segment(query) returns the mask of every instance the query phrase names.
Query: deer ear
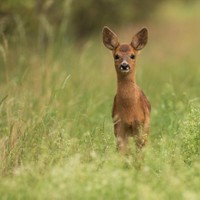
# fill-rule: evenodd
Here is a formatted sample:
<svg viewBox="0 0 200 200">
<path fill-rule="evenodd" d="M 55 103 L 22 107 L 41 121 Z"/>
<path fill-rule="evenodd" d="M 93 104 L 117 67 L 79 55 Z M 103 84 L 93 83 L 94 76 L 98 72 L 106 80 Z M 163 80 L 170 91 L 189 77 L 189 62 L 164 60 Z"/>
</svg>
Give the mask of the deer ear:
<svg viewBox="0 0 200 200">
<path fill-rule="evenodd" d="M 113 32 L 106 26 L 103 28 L 103 42 L 106 47 L 111 50 L 114 50 L 118 45 L 119 47 L 119 43 L 117 35 Z"/>
<path fill-rule="evenodd" d="M 148 30 L 145 28 L 144 28 L 140 30 L 133 38 L 131 42 L 132 47 L 136 50 L 141 50 L 146 45 L 148 38 Z"/>
</svg>

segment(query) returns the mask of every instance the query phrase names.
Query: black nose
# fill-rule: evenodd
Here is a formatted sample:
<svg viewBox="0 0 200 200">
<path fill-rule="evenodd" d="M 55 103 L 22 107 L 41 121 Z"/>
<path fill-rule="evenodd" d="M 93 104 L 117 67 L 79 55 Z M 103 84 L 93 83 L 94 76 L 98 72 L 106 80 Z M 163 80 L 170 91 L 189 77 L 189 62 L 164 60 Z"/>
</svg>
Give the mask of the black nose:
<svg viewBox="0 0 200 200">
<path fill-rule="evenodd" d="M 123 63 L 122 62 L 120 66 L 121 70 L 126 70 L 130 69 L 130 67 L 128 63 L 124 62 Z"/>
</svg>

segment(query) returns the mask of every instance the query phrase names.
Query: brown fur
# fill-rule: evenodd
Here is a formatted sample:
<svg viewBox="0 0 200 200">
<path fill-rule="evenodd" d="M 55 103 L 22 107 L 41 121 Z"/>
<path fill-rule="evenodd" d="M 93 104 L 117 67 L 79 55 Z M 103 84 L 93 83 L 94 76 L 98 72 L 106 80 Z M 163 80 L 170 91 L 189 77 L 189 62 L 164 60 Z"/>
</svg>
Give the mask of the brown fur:
<svg viewBox="0 0 200 200">
<path fill-rule="evenodd" d="M 144 145 L 146 144 L 149 131 L 150 115 L 151 106 L 148 100 L 140 88 L 137 86 L 135 78 L 135 61 L 139 51 L 146 45 L 147 41 L 147 29 L 143 29 L 134 36 L 130 44 L 122 44 L 121 46 L 116 35 L 108 27 L 104 27 L 103 32 L 103 41 L 106 47 L 112 50 L 115 61 L 115 67 L 117 75 L 117 93 L 114 99 L 112 114 L 113 119 L 114 123 L 114 132 L 116 137 L 117 143 L 117 148 L 122 152 L 126 153 L 128 150 L 128 137 L 133 136 L 135 137 L 137 149 L 141 150 Z M 120 69 L 122 62 L 126 62 L 130 68 L 128 72 L 124 73 Z M 135 56 L 134 58 L 131 58 L 131 54 Z M 117 54 L 117 58 L 115 57 Z"/>
</svg>

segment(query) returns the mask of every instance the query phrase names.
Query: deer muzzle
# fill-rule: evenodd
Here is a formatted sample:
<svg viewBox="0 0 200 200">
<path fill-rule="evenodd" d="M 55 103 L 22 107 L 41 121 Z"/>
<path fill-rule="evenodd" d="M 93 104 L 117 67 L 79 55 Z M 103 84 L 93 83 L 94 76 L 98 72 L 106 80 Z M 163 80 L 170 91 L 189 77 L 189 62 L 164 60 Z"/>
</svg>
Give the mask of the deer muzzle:
<svg viewBox="0 0 200 200">
<path fill-rule="evenodd" d="M 120 65 L 120 71 L 123 73 L 128 73 L 130 70 L 130 66 L 128 62 L 124 60 Z"/>
</svg>

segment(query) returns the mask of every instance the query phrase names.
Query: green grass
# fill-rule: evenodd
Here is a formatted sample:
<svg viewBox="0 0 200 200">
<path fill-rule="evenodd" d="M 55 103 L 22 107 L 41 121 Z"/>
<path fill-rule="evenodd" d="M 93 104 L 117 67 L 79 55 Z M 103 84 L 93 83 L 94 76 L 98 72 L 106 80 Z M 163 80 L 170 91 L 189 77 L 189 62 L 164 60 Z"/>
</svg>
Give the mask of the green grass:
<svg viewBox="0 0 200 200">
<path fill-rule="evenodd" d="M 148 45 L 143 51 L 138 59 L 137 66 L 137 81 L 152 103 L 151 126 L 151 131 L 148 145 L 145 150 L 145 160 L 140 171 L 136 166 L 135 155 L 125 158 L 120 156 L 115 149 L 115 139 L 113 133 L 111 114 L 112 103 L 116 88 L 116 81 L 113 63 L 110 52 L 102 46 L 101 38 L 92 39 L 81 48 L 70 43 L 65 43 L 59 46 L 50 46 L 44 51 L 30 47 L 9 44 L 6 50 L 5 40 L 1 45 L 0 58 L 1 71 L 0 78 L 0 164 L 0 199 L 100 199 L 119 199 L 164 200 L 173 199 L 198 200 L 200 195 L 199 187 L 200 183 L 200 124 L 199 120 L 200 106 L 199 76 L 200 72 L 199 60 L 200 42 L 197 34 L 200 30 L 192 21 L 185 23 L 175 22 L 157 26 L 150 25 L 150 36 Z M 194 32 L 187 27 L 199 29 Z"/>
</svg>

